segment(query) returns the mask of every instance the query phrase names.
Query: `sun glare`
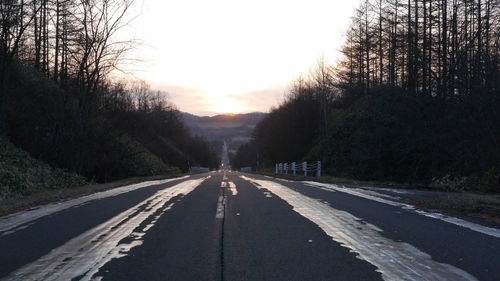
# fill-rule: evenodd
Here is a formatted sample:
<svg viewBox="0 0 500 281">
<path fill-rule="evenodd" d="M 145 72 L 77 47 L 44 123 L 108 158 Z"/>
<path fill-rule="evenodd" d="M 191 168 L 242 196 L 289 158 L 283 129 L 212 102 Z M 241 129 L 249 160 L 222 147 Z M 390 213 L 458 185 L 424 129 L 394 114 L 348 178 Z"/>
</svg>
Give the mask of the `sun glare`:
<svg viewBox="0 0 500 281">
<path fill-rule="evenodd" d="M 219 114 L 239 113 L 245 111 L 245 109 L 241 102 L 238 101 L 232 98 L 226 97 L 221 97 L 213 100 L 212 111 Z"/>
<path fill-rule="evenodd" d="M 168 1 L 158 1 L 148 0 L 137 4 L 137 16 L 128 27 L 122 31 L 126 39 L 132 35 L 142 42 L 130 55 L 138 61 L 135 68 L 126 71 L 160 89 L 171 93 L 176 98 L 172 101 L 182 109 L 198 114 L 236 113 L 246 110 L 266 111 L 271 105 L 251 94 L 263 90 L 275 90 L 266 101 L 274 101 L 286 90 L 291 81 L 301 75 L 306 75 L 321 57 L 330 62 L 335 58 L 337 49 L 343 40 L 342 34 L 346 29 L 350 20 L 350 16 L 360 0 L 344 1 L 318 0 L 274 0 L 237 1 L 227 0 L 206 1 L 200 0 Z"/>
</svg>

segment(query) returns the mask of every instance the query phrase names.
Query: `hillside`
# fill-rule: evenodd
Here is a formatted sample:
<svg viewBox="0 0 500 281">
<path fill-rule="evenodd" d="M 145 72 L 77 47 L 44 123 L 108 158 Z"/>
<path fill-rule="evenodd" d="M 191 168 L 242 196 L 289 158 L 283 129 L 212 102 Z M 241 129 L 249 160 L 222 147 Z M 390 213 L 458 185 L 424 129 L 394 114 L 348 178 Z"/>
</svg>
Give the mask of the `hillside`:
<svg viewBox="0 0 500 281">
<path fill-rule="evenodd" d="M 130 177 L 178 174 L 181 170 L 186 171 L 189 164 L 216 167 L 218 161 L 204 140 L 191 135 L 168 100 L 157 99 L 147 85 L 137 85 L 131 82 L 125 85 L 111 82 L 99 89 L 92 103 L 85 105 L 80 101 L 79 92 L 68 86 L 62 87 L 36 70 L 19 62 L 10 65 L 9 79 L 5 81 L 0 89 L 9 98 L 3 100 L 0 127 L 13 145 L 25 151 L 34 158 L 42 161 L 55 168 L 60 168 L 98 182 L 106 182 Z M 0 185 L 6 185 L 7 178 L 0 178 Z M 139 105 L 138 98 L 146 98 Z M 29 180 L 29 177 L 17 180 Z"/>
<path fill-rule="evenodd" d="M 252 133 L 255 127 L 267 114 L 258 112 L 242 114 L 224 114 L 212 116 L 199 116 L 184 112 L 180 112 L 181 119 L 193 134 L 204 136 L 215 148 L 220 149 L 224 140 L 227 142 L 229 147 L 229 152 L 234 152 L 243 144 L 247 142 L 251 139 Z"/>
</svg>

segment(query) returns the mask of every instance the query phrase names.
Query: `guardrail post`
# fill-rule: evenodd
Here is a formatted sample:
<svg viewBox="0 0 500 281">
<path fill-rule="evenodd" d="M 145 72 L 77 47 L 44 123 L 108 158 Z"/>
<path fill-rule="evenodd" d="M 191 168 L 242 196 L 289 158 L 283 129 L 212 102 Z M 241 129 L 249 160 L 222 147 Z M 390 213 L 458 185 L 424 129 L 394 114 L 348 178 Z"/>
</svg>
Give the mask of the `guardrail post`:
<svg viewBox="0 0 500 281">
<path fill-rule="evenodd" d="M 284 165 L 285 175 L 288 175 L 288 163 L 285 163 Z"/>
<path fill-rule="evenodd" d="M 291 165 L 293 176 L 296 176 L 296 162 L 292 162 Z"/>
<path fill-rule="evenodd" d="M 278 165 L 276 162 L 275 167 L 275 174 L 277 175 L 279 171 L 278 170 Z"/>
<path fill-rule="evenodd" d="M 317 177 L 320 178 L 321 176 L 321 161 L 318 161 L 317 164 Z"/>
<path fill-rule="evenodd" d="M 304 175 L 304 177 L 307 177 L 307 162 L 303 162 L 302 164 L 302 168 Z"/>
</svg>

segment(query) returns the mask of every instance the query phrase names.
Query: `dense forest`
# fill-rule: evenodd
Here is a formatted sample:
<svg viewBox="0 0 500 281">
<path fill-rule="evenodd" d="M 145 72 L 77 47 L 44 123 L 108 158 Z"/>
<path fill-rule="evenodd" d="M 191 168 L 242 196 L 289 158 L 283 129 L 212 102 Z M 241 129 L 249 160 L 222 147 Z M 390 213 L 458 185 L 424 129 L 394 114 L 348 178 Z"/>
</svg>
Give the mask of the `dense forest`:
<svg viewBox="0 0 500 281">
<path fill-rule="evenodd" d="M 251 142 L 242 146 L 233 158 L 234 166 L 272 167 L 274 163 L 307 160 L 321 160 L 327 173 L 333 176 L 370 180 L 388 180 L 414 183 L 453 182 L 468 186 L 489 185 L 498 186 L 500 174 L 500 102 L 499 89 L 500 31 L 500 9 L 497 0 L 365 0 L 355 12 L 341 50 L 342 58 L 336 65 L 330 66 L 321 61 L 308 77 L 296 81 L 283 102 L 268 115 L 256 128 Z"/>
<path fill-rule="evenodd" d="M 165 93 L 152 90 L 146 83 L 138 81 L 118 81 L 112 78 L 112 72 L 119 70 L 121 65 L 128 62 L 125 55 L 134 46 L 134 42 L 117 35 L 134 15 L 129 14 L 133 0 L 1 0 L 0 5 L 0 135 L 4 135 L 15 145 L 55 167 L 99 181 L 107 181 L 125 177 L 167 174 L 188 170 L 189 166 L 217 167 L 219 160 L 204 138 L 192 135 L 182 122 L 175 106 L 168 101 Z"/>
</svg>

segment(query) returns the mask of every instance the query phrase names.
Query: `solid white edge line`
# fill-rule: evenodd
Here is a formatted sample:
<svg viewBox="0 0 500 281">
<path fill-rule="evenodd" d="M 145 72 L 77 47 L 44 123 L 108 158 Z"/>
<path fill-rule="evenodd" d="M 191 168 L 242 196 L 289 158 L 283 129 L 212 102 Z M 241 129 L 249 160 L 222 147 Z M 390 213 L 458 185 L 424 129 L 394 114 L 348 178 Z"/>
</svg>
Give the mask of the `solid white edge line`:
<svg viewBox="0 0 500 281">
<path fill-rule="evenodd" d="M 396 281 L 403 280 L 460 280 L 469 281 L 477 279 L 467 272 L 451 265 L 434 261 L 431 256 L 408 243 L 394 241 L 383 236 L 381 230 L 366 224 L 359 218 L 345 211 L 339 210 L 281 184 L 272 181 L 252 179 L 244 176 L 239 177 L 252 183 L 259 189 L 267 189 L 293 207 L 293 210 L 319 227 L 329 236 L 341 245 L 350 249 L 356 253 L 360 259 L 367 261 L 377 267 L 384 280 Z"/>
<path fill-rule="evenodd" d="M 436 219 L 478 232 L 487 235 L 497 238 L 500 238 L 500 229 L 485 226 L 481 225 L 468 221 L 458 218 L 446 215 L 439 213 L 433 213 L 417 209 L 416 207 L 410 204 L 403 203 L 378 197 L 360 192 L 352 189 L 340 187 L 334 184 L 327 184 L 309 181 L 303 181 L 301 182 L 313 187 L 328 191 L 336 191 L 345 193 L 351 195 L 374 201 L 388 205 L 400 207 L 406 210 L 413 212 L 417 214 Z"/>
<path fill-rule="evenodd" d="M 190 176 L 185 176 L 181 177 L 162 180 L 148 181 L 114 188 L 104 191 L 97 192 L 92 194 L 69 200 L 41 206 L 37 209 L 29 211 L 29 210 L 19 212 L 2 217 L 0 217 L 0 236 L 10 234 L 16 231 L 16 227 L 21 226 L 30 222 L 40 218 L 63 210 L 72 207 L 84 204 L 90 201 L 115 196 L 142 188 L 154 185 L 164 184 L 172 181 L 185 179 Z"/>
</svg>

